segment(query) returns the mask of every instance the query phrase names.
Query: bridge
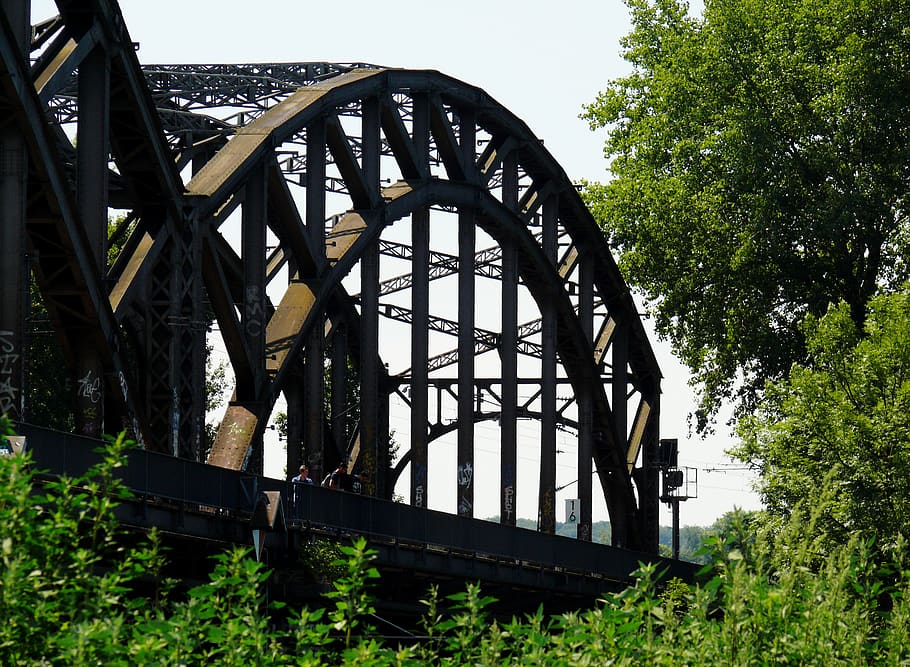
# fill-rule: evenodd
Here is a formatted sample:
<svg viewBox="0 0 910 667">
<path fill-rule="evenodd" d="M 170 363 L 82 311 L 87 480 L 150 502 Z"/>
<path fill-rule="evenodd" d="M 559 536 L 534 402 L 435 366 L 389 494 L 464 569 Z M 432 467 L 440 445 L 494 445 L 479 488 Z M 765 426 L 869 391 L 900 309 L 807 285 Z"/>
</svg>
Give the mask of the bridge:
<svg viewBox="0 0 910 667">
<path fill-rule="evenodd" d="M 613 547 L 656 556 L 658 543 L 660 371 L 631 296 L 603 236 L 566 173 L 524 123 L 484 91 L 438 72 L 394 69 L 364 63 L 140 64 L 121 11 L 114 0 L 57 0 L 58 16 L 32 18 L 28 2 L 0 0 L 0 356 L 0 409 L 27 429 L 40 405 L 31 378 L 39 365 L 29 288 L 40 297 L 70 380 L 74 437 L 129 431 L 146 453 L 129 464 L 145 479 L 165 485 L 172 464 L 199 475 L 186 488 L 207 488 L 215 468 L 287 499 L 285 483 L 263 477 L 264 436 L 280 406 L 286 406 L 286 470 L 307 461 L 316 479 L 342 462 L 363 474 L 364 493 L 343 514 L 354 529 L 364 516 L 399 517 L 376 532 L 387 536 L 420 523 L 450 526 L 448 553 L 471 552 L 475 533 L 492 543 L 514 538 L 518 499 L 531 490 L 540 529 L 515 539 L 524 553 L 499 554 L 519 562 L 556 539 L 557 435 L 571 437 L 579 503 L 577 551 L 591 548 L 592 504 L 601 496 L 610 515 Z M 206 435 L 206 362 L 213 340 L 226 351 L 233 388 L 213 436 Z M 476 428 L 492 423 L 498 435 L 499 466 L 490 472 L 476 466 Z M 499 526 L 473 520 L 478 486 L 499 496 Z M 539 466 L 532 481 L 519 475 L 520 433 L 533 422 L 532 453 Z M 429 510 L 444 492 L 443 476 L 455 481 L 454 517 Z M 389 425 L 393 399 L 410 426 L 407 442 L 396 443 Z M 440 463 L 436 447 L 447 440 L 457 449 L 454 465 Z M 618 559 L 608 578 L 628 575 L 628 559 Z M 342 501 L 314 488 L 318 508 Z M 551 567 L 572 551 L 559 546 Z M 48 438 L 32 435 L 48 451 L 56 451 Z"/>
</svg>

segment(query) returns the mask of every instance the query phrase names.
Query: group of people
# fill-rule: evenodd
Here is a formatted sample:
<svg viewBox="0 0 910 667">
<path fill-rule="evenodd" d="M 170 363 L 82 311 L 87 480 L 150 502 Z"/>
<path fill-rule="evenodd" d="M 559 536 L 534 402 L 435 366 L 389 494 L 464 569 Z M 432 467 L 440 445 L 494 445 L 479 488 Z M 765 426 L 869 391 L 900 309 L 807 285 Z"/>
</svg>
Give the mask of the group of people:
<svg viewBox="0 0 910 667">
<path fill-rule="evenodd" d="M 334 489 L 339 489 L 355 493 L 361 493 L 362 489 L 362 480 L 360 474 L 348 474 L 344 462 L 341 462 L 335 470 L 327 474 L 323 480 L 321 486 Z M 309 470 L 308 465 L 304 464 L 299 467 L 299 474 L 295 476 L 291 479 L 292 483 L 297 484 L 314 484 L 313 479 L 309 475 Z"/>
</svg>

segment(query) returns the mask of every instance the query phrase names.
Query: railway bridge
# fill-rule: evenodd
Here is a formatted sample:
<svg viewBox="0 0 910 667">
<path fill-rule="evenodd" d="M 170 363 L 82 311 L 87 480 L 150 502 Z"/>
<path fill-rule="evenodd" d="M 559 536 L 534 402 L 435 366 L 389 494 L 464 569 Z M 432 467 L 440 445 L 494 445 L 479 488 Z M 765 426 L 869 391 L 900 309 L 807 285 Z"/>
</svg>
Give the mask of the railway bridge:
<svg viewBox="0 0 910 667">
<path fill-rule="evenodd" d="M 631 296 L 605 240 L 570 179 L 528 126 L 484 91 L 438 72 L 395 69 L 363 63 L 141 64 L 115 0 L 57 0 L 57 16 L 33 17 L 27 1 L 0 0 L 0 410 L 29 425 L 47 404 L 30 381 L 44 362 L 36 344 L 47 339 L 32 313 L 40 300 L 62 359 L 59 387 L 73 434 L 90 438 L 127 429 L 147 453 L 263 479 L 264 437 L 279 410 L 285 414 L 287 471 L 306 461 L 317 479 L 342 461 L 362 474 L 367 505 L 402 496 L 410 514 L 448 503 L 456 519 L 472 519 L 479 492 L 498 495 L 500 529 L 514 531 L 520 498 L 533 497 L 540 534 L 553 534 L 557 515 L 557 454 L 577 481 L 578 543 L 590 542 L 594 501 L 606 503 L 614 546 L 656 556 L 658 546 L 660 371 Z M 207 360 L 213 346 L 228 359 L 231 396 L 212 433 L 207 433 Z M 498 465 L 481 469 L 476 462 L 476 433 L 481 424 L 496 431 Z M 403 442 L 390 429 L 391 411 L 410 428 Z M 522 458 L 534 459 L 533 475 L 522 475 Z M 446 442 L 456 451 L 452 461 L 439 454 Z"/>
</svg>

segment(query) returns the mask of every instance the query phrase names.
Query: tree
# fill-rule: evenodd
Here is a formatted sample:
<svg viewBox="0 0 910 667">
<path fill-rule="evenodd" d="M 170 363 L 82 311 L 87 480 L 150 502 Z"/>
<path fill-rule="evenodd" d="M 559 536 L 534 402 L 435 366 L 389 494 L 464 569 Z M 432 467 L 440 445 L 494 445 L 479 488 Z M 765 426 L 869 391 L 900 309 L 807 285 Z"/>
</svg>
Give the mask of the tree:
<svg viewBox="0 0 910 667">
<path fill-rule="evenodd" d="M 793 362 L 805 358 L 806 340 L 798 325 L 807 314 L 822 315 L 831 303 L 845 302 L 855 326 L 861 327 L 869 299 L 881 290 L 896 290 L 909 275 L 905 257 L 910 236 L 906 215 L 910 176 L 910 4 L 899 0 L 731 0 L 706 2 L 702 18 L 692 18 L 679 0 L 628 0 L 634 27 L 622 43 L 633 72 L 612 81 L 583 114 L 593 128 L 609 128 L 605 149 L 613 179 L 606 184 L 587 184 L 586 199 L 620 255 L 620 263 L 630 283 L 642 290 L 661 336 L 667 337 L 701 389 L 698 428 L 705 430 L 723 401 L 736 397 L 742 415 L 757 401 L 766 380 L 783 378 Z"/>
<path fill-rule="evenodd" d="M 793 369 L 787 379 L 770 385 L 756 415 L 742 419 L 738 431 L 742 441 L 735 455 L 759 467 L 760 487 L 773 530 L 779 531 L 797 513 L 803 521 L 811 521 L 816 548 L 823 554 L 857 534 L 867 538 L 874 537 L 879 551 L 896 551 L 902 539 L 910 538 L 910 344 L 910 284 L 900 293 L 872 298 L 862 335 L 855 329 L 849 304 L 843 302 L 820 319 L 809 317 L 805 326 L 810 361 Z"/>
</svg>

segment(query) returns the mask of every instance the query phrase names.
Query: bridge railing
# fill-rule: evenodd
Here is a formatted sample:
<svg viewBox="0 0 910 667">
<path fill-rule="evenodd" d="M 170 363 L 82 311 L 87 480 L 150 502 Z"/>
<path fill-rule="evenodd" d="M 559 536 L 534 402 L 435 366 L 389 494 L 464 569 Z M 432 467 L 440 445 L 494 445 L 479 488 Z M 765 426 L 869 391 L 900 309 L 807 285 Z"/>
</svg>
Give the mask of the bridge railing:
<svg viewBox="0 0 910 667">
<path fill-rule="evenodd" d="M 316 528 L 340 533 L 364 535 L 372 541 L 390 543 L 404 548 L 458 553 L 515 564 L 539 565 L 592 576 L 628 579 L 641 563 L 658 561 L 668 569 L 668 576 L 677 576 L 689 581 L 694 579 L 696 565 L 642 553 L 434 511 L 313 485 L 295 485 L 289 482 L 249 474 L 142 450 L 134 450 L 127 453 L 127 463 L 117 474 L 137 497 L 159 503 L 171 503 L 185 509 L 212 512 L 242 518 L 251 516 L 262 491 L 280 491 L 286 521 L 291 528 L 303 529 Z M 80 476 L 99 460 L 100 441 L 29 425 L 21 425 L 20 432 L 24 435 L 36 467 L 57 475 Z"/>
</svg>

